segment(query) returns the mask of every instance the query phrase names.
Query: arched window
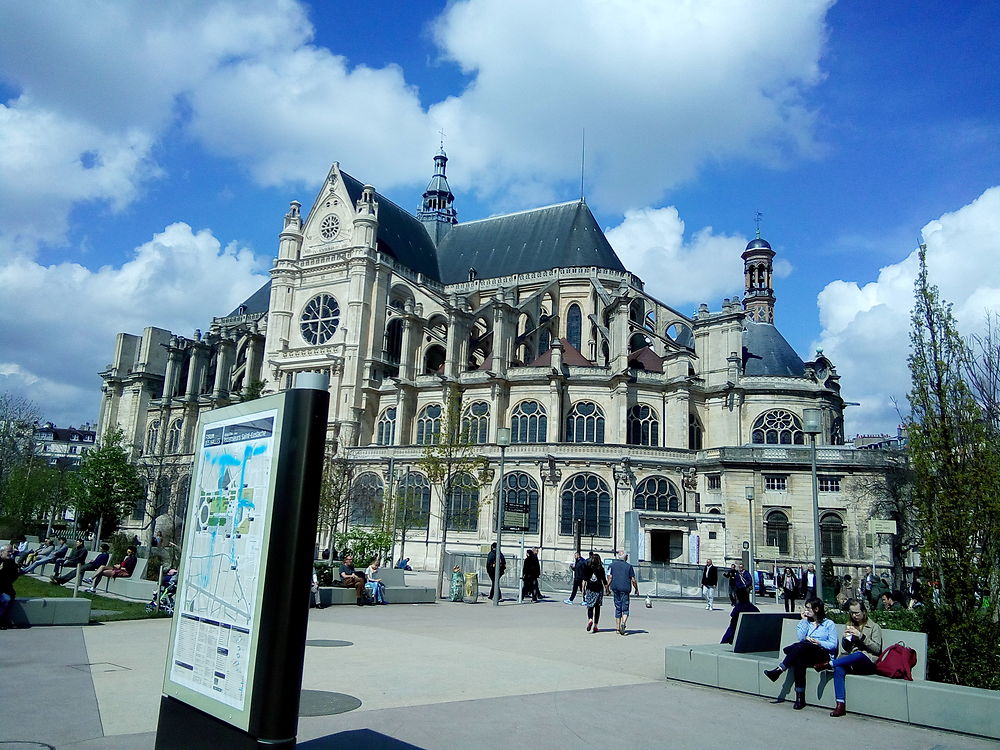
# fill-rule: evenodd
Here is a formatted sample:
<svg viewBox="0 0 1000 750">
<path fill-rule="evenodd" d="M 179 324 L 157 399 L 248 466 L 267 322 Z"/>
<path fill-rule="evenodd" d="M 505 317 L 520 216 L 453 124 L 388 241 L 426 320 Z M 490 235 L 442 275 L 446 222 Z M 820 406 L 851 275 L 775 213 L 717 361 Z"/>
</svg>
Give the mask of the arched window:
<svg viewBox="0 0 1000 750">
<path fill-rule="evenodd" d="M 820 519 L 821 552 L 822 556 L 839 557 L 844 557 L 844 521 L 837 513 L 828 512 L 823 514 Z"/>
<path fill-rule="evenodd" d="M 516 406 L 511 415 L 511 443 L 542 443 L 547 441 L 547 419 L 545 409 L 536 401 L 523 401 Z"/>
<path fill-rule="evenodd" d="M 364 472 L 353 483 L 349 500 L 350 507 L 349 521 L 352 525 L 375 526 L 381 519 L 384 493 L 382 479 L 373 472 Z"/>
<path fill-rule="evenodd" d="M 384 356 L 387 361 L 393 364 L 399 364 L 401 360 L 403 329 L 403 324 L 401 318 L 395 317 L 390 320 L 387 326 L 385 336 Z"/>
<path fill-rule="evenodd" d="M 397 528 L 404 532 L 409 529 L 416 528 L 426 528 L 430 517 L 430 502 L 431 496 L 430 485 L 425 475 L 410 470 L 400 482 L 398 491 L 397 504 L 395 515 Z"/>
<path fill-rule="evenodd" d="M 462 418 L 462 428 L 463 438 L 471 444 L 485 444 L 488 440 L 490 406 L 486 401 L 478 401 L 471 404 L 466 408 Z"/>
<path fill-rule="evenodd" d="M 639 484 L 634 493 L 634 508 L 638 510 L 668 511 L 675 512 L 680 510 L 681 505 L 677 488 L 674 483 L 662 476 L 652 476 L 644 480 Z"/>
<path fill-rule="evenodd" d="M 694 450 L 701 450 L 703 447 L 703 428 L 700 420 L 695 413 L 689 411 L 689 449 Z"/>
<path fill-rule="evenodd" d="M 180 448 L 182 429 L 182 419 L 175 419 L 170 425 L 167 438 L 167 453 L 174 454 L 180 452 Z"/>
<path fill-rule="evenodd" d="M 756 419 L 752 428 L 751 443 L 758 444 L 804 445 L 804 439 L 801 421 L 797 416 L 787 411 L 775 409 L 765 412 Z"/>
<path fill-rule="evenodd" d="M 395 437 L 397 409 L 393 406 L 384 410 L 377 423 L 376 432 L 376 444 L 386 446 L 395 445 Z"/>
<path fill-rule="evenodd" d="M 417 425 L 416 444 L 421 445 L 438 444 L 440 435 L 442 407 L 438 404 L 431 404 L 424 408 L 419 414 L 417 420 Z"/>
<path fill-rule="evenodd" d="M 583 401 L 575 403 L 566 418 L 566 442 L 604 444 L 604 436 L 605 420 L 603 412 L 597 404 L 589 401 Z"/>
<path fill-rule="evenodd" d="M 446 353 L 444 347 L 437 345 L 432 345 L 427 348 L 424 358 L 424 367 L 423 374 L 435 374 L 440 372 L 446 360 Z"/>
<path fill-rule="evenodd" d="M 151 421 L 147 429 L 146 454 L 155 454 L 158 449 L 159 436 L 161 423 L 159 419 Z"/>
<path fill-rule="evenodd" d="M 627 428 L 627 442 L 632 445 L 649 446 L 658 446 L 659 423 L 656 412 L 646 404 L 636 404 L 629 410 Z"/>
<path fill-rule="evenodd" d="M 567 320 L 566 337 L 570 344 L 580 352 L 581 346 L 582 318 L 582 313 L 580 307 L 574 303 L 568 308 L 567 315 Z"/>
<path fill-rule="evenodd" d="M 777 510 L 773 510 L 768 513 L 765 518 L 765 531 L 766 545 L 778 548 L 781 554 L 788 554 L 790 550 L 790 527 L 788 516 L 783 511 Z"/>
<path fill-rule="evenodd" d="M 456 531 L 476 531 L 478 526 L 479 502 L 479 486 L 470 474 L 463 472 L 453 477 L 451 489 L 449 493 L 448 529 Z"/>
<path fill-rule="evenodd" d="M 532 477 L 523 472 L 511 472 L 504 475 L 502 490 L 505 501 L 522 504 L 527 504 L 529 509 L 528 518 L 528 533 L 538 533 L 538 514 L 539 494 L 538 485 Z"/>
<path fill-rule="evenodd" d="M 582 521 L 582 534 L 586 536 L 611 537 L 611 494 L 607 484 L 597 475 L 590 473 L 581 473 L 570 478 L 563 486 L 561 496 L 560 533 L 567 536 L 574 534 L 574 522 L 578 520 Z"/>
</svg>

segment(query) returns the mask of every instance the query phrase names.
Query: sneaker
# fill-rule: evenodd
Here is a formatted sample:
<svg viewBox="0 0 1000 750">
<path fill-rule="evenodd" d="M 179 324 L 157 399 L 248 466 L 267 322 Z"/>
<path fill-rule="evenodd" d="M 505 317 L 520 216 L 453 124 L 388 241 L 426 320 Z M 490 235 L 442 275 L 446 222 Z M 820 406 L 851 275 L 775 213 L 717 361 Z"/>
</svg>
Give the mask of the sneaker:
<svg viewBox="0 0 1000 750">
<path fill-rule="evenodd" d="M 586 629 L 587 631 L 591 631 L 593 627 L 593 620 L 588 620 L 587 626 Z"/>
<path fill-rule="evenodd" d="M 626 629 L 625 623 L 621 623 L 618 629 L 618 630 L 621 635 L 625 635 Z"/>
<path fill-rule="evenodd" d="M 782 670 L 778 667 L 768 670 L 764 670 L 763 674 L 772 682 L 776 682 L 782 674 Z"/>
<path fill-rule="evenodd" d="M 594 626 L 591 632 L 595 634 L 598 633 L 599 630 L 597 626 Z"/>
<path fill-rule="evenodd" d="M 574 602 L 570 599 L 566 598 L 563 603 L 572 605 Z"/>
<path fill-rule="evenodd" d="M 88 578 L 87 577 L 83 578 L 83 583 L 87 584 L 91 584 L 93 583 L 92 578 Z"/>
</svg>

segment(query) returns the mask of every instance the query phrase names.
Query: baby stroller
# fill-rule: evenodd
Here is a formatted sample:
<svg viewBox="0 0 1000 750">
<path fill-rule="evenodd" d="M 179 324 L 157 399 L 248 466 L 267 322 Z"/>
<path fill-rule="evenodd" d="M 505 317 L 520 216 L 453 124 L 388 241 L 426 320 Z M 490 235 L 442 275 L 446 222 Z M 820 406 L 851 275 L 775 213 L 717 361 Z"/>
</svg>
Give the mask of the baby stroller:
<svg viewBox="0 0 1000 750">
<path fill-rule="evenodd" d="M 149 601 L 144 609 L 148 612 L 159 611 L 169 615 L 173 615 L 178 573 L 177 569 L 170 568 L 162 574 L 159 585 L 155 591 L 150 602 Z"/>
</svg>

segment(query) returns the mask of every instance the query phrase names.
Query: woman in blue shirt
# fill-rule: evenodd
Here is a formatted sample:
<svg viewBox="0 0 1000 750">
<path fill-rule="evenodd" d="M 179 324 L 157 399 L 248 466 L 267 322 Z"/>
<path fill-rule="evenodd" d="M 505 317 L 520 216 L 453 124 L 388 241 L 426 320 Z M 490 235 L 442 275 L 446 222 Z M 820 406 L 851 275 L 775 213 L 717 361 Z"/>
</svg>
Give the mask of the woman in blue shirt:
<svg viewBox="0 0 1000 750">
<path fill-rule="evenodd" d="M 784 649 L 785 657 L 776 668 L 763 671 L 772 682 L 777 681 L 783 672 L 789 669 L 793 671 L 795 690 L 795 700 L 793 708 L 800 711 L 805 705 L 806 669 L 828 662 L 838 651 L 836 624 L 826 617 L 824 603 L 821 599 L 814 597 L 806 600 L 797 629 L 797 641 Z"/>
</svg>

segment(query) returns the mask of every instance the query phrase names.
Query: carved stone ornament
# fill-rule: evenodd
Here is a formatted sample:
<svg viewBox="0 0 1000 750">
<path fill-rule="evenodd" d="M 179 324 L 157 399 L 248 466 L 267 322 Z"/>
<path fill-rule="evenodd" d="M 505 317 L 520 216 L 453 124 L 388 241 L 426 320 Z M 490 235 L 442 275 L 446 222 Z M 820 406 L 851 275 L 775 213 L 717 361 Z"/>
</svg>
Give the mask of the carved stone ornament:
<svg viewBox="0 0 1000 750">
<path fill-rule="evenodd" d="M 697 472 L 696 468 L 692 467 L 683 472 L 682 483 L 683 488 L 688 491 L 695 491 L 697 488 Z"/>
</svg>

